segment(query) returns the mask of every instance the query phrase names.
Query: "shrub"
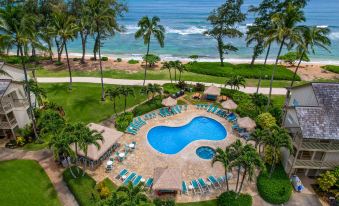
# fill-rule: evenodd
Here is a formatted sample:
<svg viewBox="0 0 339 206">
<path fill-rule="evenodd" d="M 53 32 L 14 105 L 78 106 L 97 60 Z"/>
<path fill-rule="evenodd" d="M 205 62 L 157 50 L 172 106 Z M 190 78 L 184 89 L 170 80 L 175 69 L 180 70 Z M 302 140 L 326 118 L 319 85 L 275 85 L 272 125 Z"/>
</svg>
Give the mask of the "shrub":
<svg viewBox="0 0 339 206">
<path fill-rule="evenodd" d="M 292 193 L 292 187 L 289 179 L 282 165 L 278 165 L 275 169 L 273 173 L 271 178 L 269 178 L 268 173 L 264 172 L 260 173 L 257 180 L 257 186 L 259 194 L 264 200 L 272 204 L 282 204 L 288 201 L 289 200 Z"/>
<path fill-rule="evenodd" d="M 136 64 L 140 62 L 137 60 L 132 59 L 127 62 L 130 64 Z"/>
<path fill-rule="evenodd" d="M 117 61 L 118 62 L 122 62 L 122 59 L 121 58 L 117 58 L 116 62 Z"/>
<path fill-rule="evenodd" d="M 276 126 L 276 120 L 270 113 L 266 112 L 267 113 L 263 113 L 259 115 L 258 116 L 256 119 L 257 124 L 262 128 L 264 129 L 267 128 L 273 128 L 271 127 Z"/>
<path fill-rule="evenodd" d="M 16 145 L 20 147 L 24 146 L 26 143 L 26 141 L 24 137 L 20 136 L 16 138 Z"/>
<path fill-rule="evenodd" d="M 299 61 L 300 57 L 300 56 L 301 55 L 296 52 L 289 52 L 283 55 L 279 56 L 279 60 L 283 60 L 286 63 L 290 63 L 288 64 L 293 65 L 297 62 L 295 61 Z M 305 53 L 302 59 L 302 61 L 304 61 L 309 62 L 310 60 L 306 54 Z"/>
<path fill-rule="evenodd" d="M 180 89 L 180 88 L 177 87 L 177 85 L 169 83 L 167 83 L 162 86 L 164 91 L 164 93 L 169 94 L 173 94 L 181 90 Z"/>
<path fill-rule="evenodd" d="M 79 61 L 81 59 L 77 58 L 73 58 L 73 61 Z"/>
<path fill-rule="evenodd" d="M 143 58 L 144 61 L 148 60 L 147 61 L 150 67 L 156 66 L 155 65 L 156 63 L 161 60 L 159 56 L 152 54 L 147 54 L 149 55 L 144 55 Z"/>
<path fill-rule="evenodd" d="M 205 90 L 205 85 L 201 83 L 197 83 L 195 86 L 195 91 L 200 92 Z"/>
<path fill-rule="evenodd" d="M 185 81 L 179 81 L 177 84 L 177 85 L 179 88 L 184 90 L 185 88 L 186 90 L 187 85 Z"/>
<path fill-rule="evenodd" d="M 63 63 L 59 61 L 58 61 L 54 63 L 54 65 L 59 66 L 63 65 Z"/>
<path fill-rule="evenodd" d="M 163 107 L 161 102 L 162 100 L 161 96 L 157 96 L 152 100 L 150 100 L 142 104 L 135 107 L 132 112 L 135 116 L 139 116 L 143 114 L 145 114 L 149 112 L 160 108 Z"/>
<path fill-rule="evenodd" d="M 175 201 L 173 200 L 162 200 L 158 198 L 157 198 L 153 200 L 153 204 L 156 206 L 175 206 Z"/>
<path fill-rule="evenodd" d="M 110 196 L 111 192 L 108 187 L 104 186 L 105 187 L 102 187 L 99 193 L 99 195 L 101 199 L 105 199 Z"/>
<path fill-rule="evenodd" d="M 238 196 L 236 192 L 232 191 L 228 191 L 230 192 L 225 192 L 221 194 L 221 195 L 217 197 L 217 206 L 251 206 L 252 204 L 252 197 L 248 194 L 241 194 Z"/>
<path fill-rule="evenodd" d="M 104 61 L 108 61 L 108 57 L 104 56 L 100 58 L 102 59 L 100 60 Z"/>
<path fill-rule="evenodd" d="M 127 114 L 122 114 L 116 117 L 115 122 L 115 127 L 120 131 L 124 132 L 128 126 L 132 121 L 134 116 L 133 117 L 133 113 L 129 112 L 125 113 Z"/>
<path fill-rule="evenodd" d="M 323 69 L 333 72 L 339 74 L 339 66 L 335 65 L 325 65 L 327 66 L 322 66 Z"/>
</svg>

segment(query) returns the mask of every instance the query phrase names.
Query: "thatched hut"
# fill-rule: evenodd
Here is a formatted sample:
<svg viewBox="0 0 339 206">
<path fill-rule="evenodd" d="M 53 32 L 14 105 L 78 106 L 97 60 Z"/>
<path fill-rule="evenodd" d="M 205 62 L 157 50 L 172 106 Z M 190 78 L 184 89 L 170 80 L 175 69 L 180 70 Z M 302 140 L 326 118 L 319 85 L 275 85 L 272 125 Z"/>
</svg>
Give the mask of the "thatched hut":
<svg viewBox="0 0 339 206">
<path fill-rule="evenodd" d="M 218 96 L 220 96 L 221 90 L 219 87 L 215 86 L 211 86 L 207 88 L 206 88 L 204 92 L 204 95 L 207 100 L 213 100 L 213 101 L 217 100 Z"/>
<path fill-rule="evenodd" d="M 166 168 L 158 167 L 154 169 L 154 182 L 152 188 L 156 195 L 167 194 L 176 194 L 181 192 L 182 177 L 181 170 L 178 168 Z"/>
</svg>

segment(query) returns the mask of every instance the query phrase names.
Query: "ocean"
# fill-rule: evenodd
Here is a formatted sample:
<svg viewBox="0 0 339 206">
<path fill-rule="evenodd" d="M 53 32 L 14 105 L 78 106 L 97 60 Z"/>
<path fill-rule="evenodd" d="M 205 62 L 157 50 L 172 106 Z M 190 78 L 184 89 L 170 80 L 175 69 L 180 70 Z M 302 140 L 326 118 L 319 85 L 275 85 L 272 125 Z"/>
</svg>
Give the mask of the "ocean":
<svg viewBox="0 0 339 206">
<path fill-rule="evenodd" d="M 133 35 L 137 29 L 137 23 L 140 18 L 144 16 L 159 16 L 161 20 L 161 24 L 165 26 L 166 30 L 165 47 L 161 49 L 155 40 L 152 40 L 150 49 L 152 53 L 160 55 L 163 60 L 181 59 L 186 60 L 189 56 L 194 54 L 201 56 L 200 61 L 218 61 L 218 56 L 215 40 L 202 34 L 209 26 L 206 19 L 210 12 L 224 2 L 220 0 L 125 0 L 129 10 L 123 17 L 119 19 L 119 23 L 125 27 L 126 31 L 104 40 L 102 50 L 103 55 L 110 56 L 115 58 L 120 57 L 127 59 L 140 59 L 146 50 L 146 47 L 141 39 L 136 40 Z M 310 55 L 311 61 L 314 62 L 339 63 L 339 0 L 310 0 L 304 10 L 307 21 L 303 24 L 309 25 L 326 26 L 331 29 L 330 37 L 332 44 L 330 49 L 330 53 L 321 49 L 317 49 L 315 55 Z M 251 57 L 252 51 L 252 47 L 246 47 L 245 38 L 238 39 L 225 39 L 225 42 L 229 42 L 239 47 L 238 51 L 225 56 L 226 61 L 248 61 Z M 81 51 L 81 41 L 77 39 L 69 43 L 69 48 L 71 55 L 80 55 Z M 248 14 L 245 22 L 237 26 L 241 31 L 246 32 L 246 24 L 253 24 L 253 15 Z M 249 6 L 259 4 L 260 0 L 245 0 L 242 9 L 246 13 Z M 91 55 L 93 48 L 93 39 L 89 38 L 88 43 L 87 54 Z M 277 45 L 274 45 L 269 59 L 274 59 L 277 53 Z M 263 59 L 264 55 L 258 58 Z"/>
</svg>

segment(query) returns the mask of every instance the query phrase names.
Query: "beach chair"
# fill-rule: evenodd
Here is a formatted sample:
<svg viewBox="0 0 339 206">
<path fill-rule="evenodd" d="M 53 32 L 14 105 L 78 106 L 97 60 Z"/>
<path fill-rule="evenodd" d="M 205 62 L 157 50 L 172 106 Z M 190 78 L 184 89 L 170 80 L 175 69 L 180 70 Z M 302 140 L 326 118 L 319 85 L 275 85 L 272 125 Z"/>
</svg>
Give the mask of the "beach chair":
<svg viewBox="0 0 339 206">
<path fill-rule="evenodd" d="M 191 183 L 192 187 L 193 186 L 195 194 L 196 193 L 202 193 L 202 189 L 201 188 L 196 180 L 192 180 Z"/>
<path fill-rule="evenodd" d="M 188 188 L 185 181 L 182 181 L 182 194 L 188 194 Z"/>
<path fill-rule="evenodd" d="M 146 180 L 145 187 L 146 188 L 150 189 L 152 187 L 153 183 L 153 178 L 149 178 Z"/>
<path fill-rule="evenodd" d="M 207 112 L 211 112 L 210 111 L 213 107 L 213 103 L 212 105 L 211 103 L 207 109 Z"/>
<path fill-rule="evenodd" d="M 206 179 L 208 179 L 209 182 L 210 180 L 211 185 L 215 188 L 220 188 L 221 186 L 217 180 L 214 176 L 210 176 Z"/>
<path fill-rule="evenodd" d="M 116 177 L 116 179 L 122 179 L 122 176 L 126 175 L 128 172 L 128 170 L 126 169 L 122 169 Z"/>
<path fill-rule="evenodd" d="M 130 173 L 128 177 L 123 181 L 123 184 L 126 185 L 130 182 L 133 181 L 134 177 L 135 179 L 136 174 L 137 173 L 134 172 Z"/>
<path fill-rule="evenodd" d="M 206 183 L 201 177 L 200 179 L 199 177 L 198 182 L 200 185 L 202 189 L 203 190 L 205 191 L 203 192 L 209 192 L 210 188 L 209 187 Z"/>
<path fill-rule="evenodd" d="M 134 187 L 135 186 L 136 186 L 141 182 L 142 176 L 140 175 L 138 176 L 134 179 L 132 183 Z"/>
<path fill-rule="evenodd" d="M 211 111 L 211 113 L 215 113 L 217 111 L 218 107 L 216 104 L 215 106 Z"/>
<path fill-rule="evenodd" d="M 156 118 L 157 116 L 157 115 L 154 111 L 152 114 L 153 118 Z"/>
<path fill-rule="evenodd" d="M 137 132 L 132 129 L 129 127 L 126 129 L 126 132 L 131 134 L 136 135 Z"/>
<path fill-rule="evenodd" d="M 137 117 L 137 118 L 141 124 L 145 125 L 146 123 L 146 121 L 142 120 L 140 116 Z"/>
<path fill-rule="evenodd" d="M 184 105 L 184 110 L 187 111 L 188 109 L 188 105 L 186 105 L 188 104 Z"/>
</svg>

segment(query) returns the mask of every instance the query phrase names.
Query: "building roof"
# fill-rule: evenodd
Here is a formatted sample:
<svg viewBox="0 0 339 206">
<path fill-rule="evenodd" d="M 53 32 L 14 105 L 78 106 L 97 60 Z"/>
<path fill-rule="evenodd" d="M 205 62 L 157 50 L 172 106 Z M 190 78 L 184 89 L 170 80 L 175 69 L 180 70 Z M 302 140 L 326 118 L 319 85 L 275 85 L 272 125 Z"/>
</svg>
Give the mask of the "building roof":
<svg viewBox="0 0 339 206">
<path fill-rule="evenodd" d="M 210 95 L 219 96 L 221 91 L 221 89 L 219 87 L 215 86 L 211 86 L 207 88 L 206 88 L 204 92 L 205 95 Z"/>
<path fill-rule="evenodd" d="M 0 79 L 0 97 L 2 97 L 6 92 L 8 88 L 11 83 L 11 80 L 9 79 Z"/>
<path fill-rule="evenodd" d="M 10 79 L 14 81 L 21 82 L 25 80 L 25 78 L 23 70 L 7 64 L 3 62 L 0 62 L 0 70 L 2 70 L 8 74 L 9 75 L 0 74 L 0 79 Z M 28 78 L 29 80 L 29 75 Z"/>
<path fill-rule="evenodd" d="M 91 123 L 87 125 L 90 129 L 102 133 L 103 139 L 103 141 L 98 140 L 99 146 L 100 144 L 100 149 L 99 149 L 94 145 L 90 145 L 88 146 L 87 157 L 88 158 L 92 160 L 97 160 L 107 152 L 118 140 L 123 134 L 122 132 L 118 131 L 115 129 L 109 128 L 98 124 L 92 123 Z M 84 152 L 80 150 L 78 150 L 78 155 L 84 156 Z M 74 150 L 74 145 L 72 145 L 72 149 Z"/>
<path fill-rule="evenodd" d="M 304 138 L 334 139 L 339 139 L 339 83 L 312 83 L 309 84 L 312 88 L 318 103 L 318 106 L 306 107 L 308 106 L 297 106 L 295 107 L 298 119 L 302 133 Z"/>
<path fill-rule="evenodd" d="M 177 191 L 181 191 L 182 177 L 181 170 L 178 168 L 166 168 L 158 167 L 154 169 L 154 181 L 152 189 L 155 190 L 164 190 Z"/>
</svg>

